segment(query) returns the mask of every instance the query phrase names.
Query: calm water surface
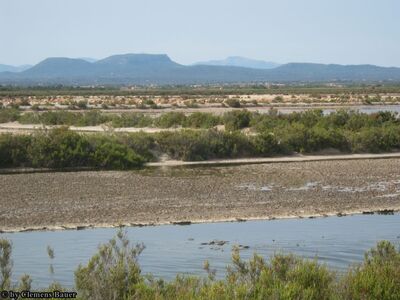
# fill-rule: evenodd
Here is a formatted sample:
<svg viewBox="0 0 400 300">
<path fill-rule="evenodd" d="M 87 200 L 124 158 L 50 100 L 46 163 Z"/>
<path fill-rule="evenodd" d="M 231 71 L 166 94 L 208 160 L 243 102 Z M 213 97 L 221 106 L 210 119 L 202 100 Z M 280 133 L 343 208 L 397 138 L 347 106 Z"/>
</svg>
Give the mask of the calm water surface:
<svg viewBox="0 0 400 300">
<path fill-rule="evenodd" d="M 307 258 L 316 258 L 339 270 L 343 270 L 351 264 L 362 260 L 364 252 L 380 240 L 389 240 L 400 246 L 400 214 L 393 215 L 359 215 L 343 217 L 334 217 L 311 219 L 294 219 L 267 221 L 252 221 L 236 223 L 220 223 L 198 224 L 187 226 L 178 226 L 168 225 L 162 226 L 126 228 L 128 238 L 133 242 L 142 242 L 147 246 L 139 260 L 143 273 L 152 273 L 156 276 L 171 280 L 178 273 L 205 275 L 202 265 L 205 260 L 209 260 L 213 268 L 217 269 L 217 275 L 223 276 L 226 265 L 229 263 L 232 246 L 239 244 L 251 247 L 241 251 L 242 258 L 248 258 L 255 252 L 268 258 L 273 252 L 295 253 Z M 45 287 L 52 281 L 48 271 L 50 260 L 45 249 L 48 245 L 54 248 L 55 253 L 54 266 L 55 272 L 54 279 L 66 286 L 73 286 L 73 272 L 80 263 L 86 263 L 95 252 L 99 244 L 106 242 L 115 235 L 117 229 L 90 229 L 79 231 L 30 232 L 7 234 L 0 234 L 0 238 L 9 238 L 13 244 L 14 278 L 19 278 L 24 272 L 32 275 L 34 287 Z M 215 239 L 229 242 L 223 246 L 200 245 Z"/>
</svg>

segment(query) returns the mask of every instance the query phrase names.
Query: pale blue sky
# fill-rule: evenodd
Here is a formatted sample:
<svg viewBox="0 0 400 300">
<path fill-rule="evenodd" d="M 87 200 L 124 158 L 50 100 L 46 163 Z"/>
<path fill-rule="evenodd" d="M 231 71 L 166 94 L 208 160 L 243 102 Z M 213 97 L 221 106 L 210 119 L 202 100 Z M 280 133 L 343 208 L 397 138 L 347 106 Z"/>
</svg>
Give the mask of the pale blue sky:
<svg viewBox="0 0 400 300">
<path fill-rule="evenodd" d="M 186 64 L 198 61 L 223 58 L 232 55 L 237 55 L 283 63 L 292 61 L 350 64 L 368 63 L 389 66 L 400 66 L 400 0 L 258 0 L 204 0 L 200 1 L 178 0 L 0 0 L 0 63 L 15 64 L 35 63 L 47 57 L 57 56 L 102 58 L 113 54 L 128 53 L 166 53 L 175 61 Z"/>
</svg>

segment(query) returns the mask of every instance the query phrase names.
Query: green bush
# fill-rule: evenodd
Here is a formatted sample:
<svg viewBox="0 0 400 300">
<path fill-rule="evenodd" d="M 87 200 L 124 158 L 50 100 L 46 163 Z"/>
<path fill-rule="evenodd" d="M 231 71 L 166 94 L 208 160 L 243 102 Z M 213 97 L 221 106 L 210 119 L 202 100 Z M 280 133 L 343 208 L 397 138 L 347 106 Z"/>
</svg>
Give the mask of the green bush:
<svg viewBox="0 0 400 300">
<path fill-rule="evenodd" d="M 161 115 L 155 120 L 154 125 L 157 127 L 164 128 L 168 128 L 182 126 L 185 124 L 186 118 L 185 114 L 180 112 L 168 112 Z"/>
<path fill-rule="evenodd" d="M 286 154 L 290 152 L 290 151 L 287 145 L 283 144 L 273 132 L 264 132 L 254 137 L 253 142 L 257 153 L 258 153 L 263 156 L 268 156 L 280 154 Z"/>
<path fill-rule="evenodd" d="M 98 111 L 93 110 L 88 112 L 82 113 L 77 113 L 65 111 L 51 111 L 40 113 L 25 113 L 19 118 L 19 122 L 23 124 L 40 124 L 49 125 L 88 126 L 94 126 L 102 124 L 107 122 L 111 120 L 111 117 L 109 115 L 103 114 Z"/>
<path fill-rule="evenodd" d="M 76 103 L 77 108 L 82 109 L 86 109 L 88 104 L 88 102 L 84 100 L 81 100 Z"/>
<path fill-rule="evenodd" d="M 250 156 L 255 154 L 255 150 L 249 139 L 245 135 L 238 133 L 231 133 L 221 132 L 216 130 L 200 131 L 183 130 L 179 132 L 163 132 L 159 134 L 156 139 L 161 151 L 168 154 L 172 159 L 191 160 L 203 160 L 217 158 L 228 158 L 246 156 Z"/>
<path fill-rule="evenodd" d="M 79 168 L 83 167 L 100 168 L 123 169 L 135 168 L 142 166 L 145 161 L 155 159 L 150 151 L 146 146 L 153 146 L 154 142 L 150 137 L 146 139 L 135 136 L 129 136 L 119 139 L 113 136 L 81 135 L 63 127 L 51 130 L 40 131 L 32 135 L 16 135 L 4 134 L 0 135 L 0 167 L 24 167 L 47 168 Z M 139 155 L 136 151 L 142 151 L 145 158 Z M 145 140 L 147 144 L 141 144 Z"/>
<path fill-rule="evenodd" d="M 131 149 L 137 153 L 147 161 L 156 161 L 156 152 L 159 152 L 157 148 L 156 140 L 154 135 L 142 132 L 137 132 L 139 133 L 120 134 L 116 137 L 118 142 L 129 147 Z"/>
<path fill-rule="evenodd" d="M 230 107 L 236 108 L 240 108 L 241 106 L 241 104 L 239 100 L 237 99 L 232 98 L 225 100 L 225 103 Z"/>
<path fill-rule="evenodd" d="M 196 112 L 186 117 L 186 119 L 184 125 L 185 127 L 196 128 L 202 128 L 206 129 L 211 128 L 217 125 L 222 124 L 222 122 L 221 118 L 210 113 L 206 113 Z"/>
<path fill-rule="evenodd" d="M 106 141 L 96 146 L 93 156 L 93 162 L 96 167 L 104 168 L 109 169 L 127 169 L 136 168 L 142 166 L 144 162 L 144 159 L 138 155 L 131 149 L 128 146 L 110 141 Z"/>
<path fill-rule="evenodd" d="M 371 299 L 400 299 L 400 254 L 391 243 L 382 240 L 377 246 L 366 253 L 363 264 L 353 267 L 342 280 L 343 290 L 343 299 L 366 300 Z"/>
<path fill-rule="evenodd" d="M 50 168 L 82 167 L 90 166 L 91 162 L 90 157 L 93 152 L 93 150 L 87 139 L 74 132 L 70 131 L 65 128 L 59 128 L 54 130 L 37 133 L 31 141 L 28 151 L 30 161 L 33 167 Z"/>
<path fill-rule="evenodd" d="M 24 166 L 29 164 L 28 152 L 27 150 L 30 144 L 30 140 L 29 136 L 22 136 L 16 137 L 10 134 L 0 134 L 0 167 L 5 167 Z"/>
<path fill-rule="evenodd" d="M 0 109 L 0 123 L 4 123 L 17 121 L 20 115 L 19 111 L 17 109 L 7 108 L 5 109 Z"/>
<path fill-rule="evenodd" d="M 367 128 L 363 128 L 358 132 L 353 132 L 349 133 L 349 139 L 351 144 L 351 148 L 353 152 L 369 152 L 376 153 L 386 151 L 396 150 L 400 149 L 400 132 L 398 126 L 393 126 L 377 127 Z"/>
<path fill-rule="evenodd" d="M 75 279 L 76 289 L 80 298 L 86 300 L 111 299 L 140 299 L 135 297 L 144 280 L 137 259 L 145 246 L 138 244 L 131 248 L 129 242 L 121 231 L 117 234 L 117 238 L 113 238 L 109 243 L 100 246 L 97 254 L 92 257 L 86 267 L 81 264 L 75 272 Z"/>
<path fill-rule="evenodd" d="M 227 112 L 223 115 L 223 120 L 225 127 L 226 130 L 231 131 L 238 130 L 249 126 L 252 115 L 249 111 L 245 110 L 239 110 L 235 111 Z"/>
<path fill-rule="evenodd" d="M 112 119 L 108 116 L 110 115 L 103 114 L 98 111 L 94 110 L 91 110 L 90 112 L 84 113 L 79 114 L 77 120 L 72 124 L 70 125 L 83 126 L 94 126 L 98 125 L 103 124 L 111 120 Z"/>
<path fill-rule="evenodd" d="M 149 116 L 146 115 L 142 113 L 124 113 L 120 115 L 122 116 L 113 116 L 112 119 L 112 126 L 116 128 L 129 127 L 148 127 L 152 126 L 153 123 L 153 119 Z"/>
</svg>

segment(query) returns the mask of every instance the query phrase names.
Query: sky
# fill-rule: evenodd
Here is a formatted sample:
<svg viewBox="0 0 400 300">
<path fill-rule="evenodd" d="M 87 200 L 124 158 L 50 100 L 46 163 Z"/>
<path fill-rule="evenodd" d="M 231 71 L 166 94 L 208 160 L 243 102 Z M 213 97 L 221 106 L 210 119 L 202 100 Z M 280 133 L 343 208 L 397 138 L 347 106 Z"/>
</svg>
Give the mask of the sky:
<svg viewBox="0 0 400 300">
<path fill-rule="evenodd" d="M 400 67 L 400 0 L 392 0 L 214 0 L 82 0 L 0 0 L 0 63 L 17 65 L 34 64 L 48 57 L 84 57 L 103 58 L 114 54 L 133 53 L 165 53 L 179 63 L 186 64 L 231 56 L 242 56 L 281 63 L 298 62 L 353 64 L 371 64 Z"/>
</svg>

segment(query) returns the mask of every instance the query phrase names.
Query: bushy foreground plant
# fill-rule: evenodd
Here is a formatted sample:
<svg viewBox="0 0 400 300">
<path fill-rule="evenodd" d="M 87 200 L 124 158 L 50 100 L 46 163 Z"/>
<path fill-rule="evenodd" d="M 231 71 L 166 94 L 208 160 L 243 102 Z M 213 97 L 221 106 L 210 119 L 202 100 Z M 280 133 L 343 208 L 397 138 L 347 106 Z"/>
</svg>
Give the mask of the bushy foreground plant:
<svg viewBox="0 0 400 300">
<path fill-rule="evenodd" d="M 75 282 L 77 290 L 81 299 L 105 299 L 114 300 L 131 298 L 135 299 L 138 293 L 145 280 L 142 274 L 137 260 L 145 245 L 139 244 L 131 247 L 128 240 L 123 232 L 119 231 L 116 237 L 112 239 L 109 243 L 100 246 L 97 253 L 91 258 L 86 266 L 80 265 L 75 273 Z"/>
<path fill-rule="evenodd" d="M 377 246 L 366 253 L 363 264 L 353 267 L 342 280 L 343 290 L 343 298 L 348 299 L 360 300 L 375 299 L 400 299 L 400 252 L 395 249 L 394 245 L 386 241 L 381 241 Z"/>
<path fill-rule="evenodd" d="M 99 247 L 97 252 L 86 265 L 80 265 L 75 272 L 75 289 L 78 294 L 78 299 L 87 300 L 148 299 L 288 299 L 308 299 L 312 300 L 337 299 L 378 299 L 382 300 L 399 299 L 400 293 L 400 252 L 388 241 L 379 242 L 376 247 L 367 252 L 363 263 L 351 267 L 346 274 L 340 275 L 314 260 L 306 260 L 293 255 L 274 254 L 268 262 L 262 257 L 256 254 L 247 261 L 241 259 L 238 248 L 233 248 L 231 264 L 227 268 L 226 276 L 222 279 L 216 279 L 215 272 L 211 268 L 209 263 L 205 261 L 204 268 L 208 275 L 207 277 L 199 277 L 178 275 L 173 281 L 167 282 L 161 279 L 156 280 L 152 275 L 142 275 L 138 259 L 144 248 L 143 244 L 131 245 L 124 232 L 119 230 L 116 237 Z M 32 288 L 30 276 L 24 275 L 18 284 L 12 284 L 11 279 L 12 264 L 11 257 L 11 244 L 6 240 L 0 240 L 0 289 L 14 289 L 19 290 Z M 53 282 L 47 290 L 63 289 L 60 285 Z"/>
</svg>

